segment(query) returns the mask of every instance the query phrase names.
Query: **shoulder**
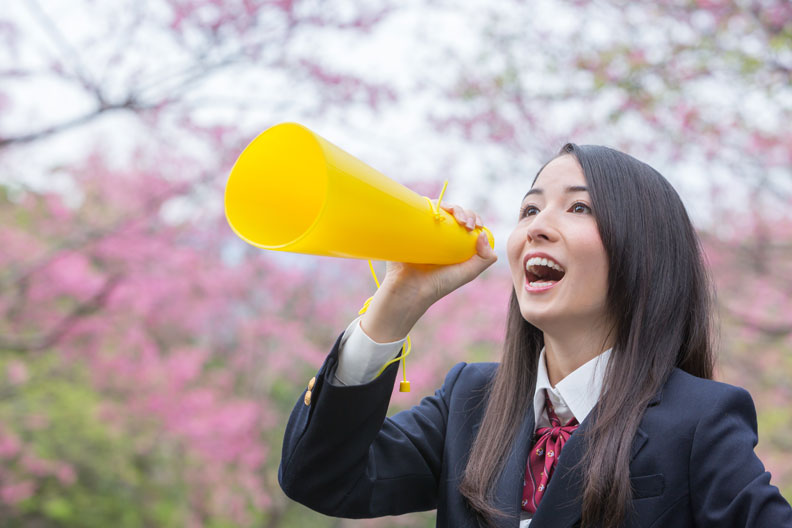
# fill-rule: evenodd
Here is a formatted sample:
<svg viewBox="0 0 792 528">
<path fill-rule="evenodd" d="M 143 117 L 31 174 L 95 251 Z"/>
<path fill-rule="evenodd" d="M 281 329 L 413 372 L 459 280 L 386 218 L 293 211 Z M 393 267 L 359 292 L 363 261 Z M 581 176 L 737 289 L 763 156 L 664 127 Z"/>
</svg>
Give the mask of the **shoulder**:
<svg viewBox="0 0 792 528">
<path fill-rule="evenodd" d="M 675 367 L 662 390 L 662 399 L 669 398 L 672 402 L 695 401 L 703 405 L 717 405 L 725 401 L 734 400 L 752 400 L 749 392 L 744 388 L 718 381 L 696 377 Z"/>
<path fill-rule="evenodd" d="M 746 389 L 725 383 L 702 379 L 676 369 L 666 384 L 660 407 L 667 400 L 675 405 L 669 409 L 674 410 L 677 426 L 668 428 L 661 437 L 658 458 L 665 461 L 664 471 L 667 478 L 673 479 L 674 467 L 685 469 L 676 489 L 684 489 L 686 478 L 689 492 L 691 510 L 697 526 L 735 527 L 740 526 L 792 526 L 792 510 L 777 488 L 770 483 L 771 477 L 754 450 L 758 442 L 756 412 L 752 398 Z M 672 455 L 682 453 L 682 460 Z M 677 449 L 668 451 L 668 444 Z"/>
<path fill-rule="evenodd" d="M 697 427 L 702 420 L 706 421 L 714 417 L 740 416 L 749 427 L 756 428 L 756 413 L 753 401 L 748 391 L 740 387 L 717 381 L 697 377 L 679 369 L 674 369 L 660 392 L 656 408 L 673 414 L 674 419 L 681 424 L 685 422 L 692 427 Z"/>
<path fill-rule="evenodd" d="M 633 461 L 639 473 L 651 470 L 663 474 L 677 486 L 683 486 L 689 476 L 690 460 L 698 460 L 700 466 L 711 472 L 726 467 L 726 462 L 739 459 L 753 460 L 753 448 L 758 441 L 756 413 L 752 399 L 746 390 L 729 384 L 696 377 L 675 368 L 659 393 L 646 409 L 639 427 L 642 437 L 649 439 L 643 453 L 649 457 L 637 458 Z M 761 472 L 758 466 L 752 469 L 754 475 Z M 676 477 L 672 476 L 676 470 L 684 471 Z M 651 467 L 642 467 L 648 460 Z"/>
<path fill-rule="evenodd" d="M 471 445 L 475 437 L 475 431 L 483 416 L 492 381 L 499 365 L 498 363 L 459 363 L 450 369 L 442 388 L 439 392 L 445 401 L 447 412 L 447 420 L 446 429 L 452 444 L 456 446 L 466 446 L 465 450 Z M 463 456 L 460 452 L 459 457 Z"/>
<path fill-rule="evenodd" d="M 453 366 L 447 374 L 442 387 L 439 392 L 450 408 L 454 408 L 465 411 L 469 411 L 475 408 L 486 399 L 490 386 L 498 367 L 499 363 L 485 363 L 459 363 Z"/>
<path fill-rule="evenodd" d="M 452 367 L 446 377 L 443 386 L 445 392 L 451 392 L 455 390 L 463 390 L 486 389 L 490 382 L 493 378 L 499 364 L 494 362 L 468 363 L 461 362 Z"/>
</svg>

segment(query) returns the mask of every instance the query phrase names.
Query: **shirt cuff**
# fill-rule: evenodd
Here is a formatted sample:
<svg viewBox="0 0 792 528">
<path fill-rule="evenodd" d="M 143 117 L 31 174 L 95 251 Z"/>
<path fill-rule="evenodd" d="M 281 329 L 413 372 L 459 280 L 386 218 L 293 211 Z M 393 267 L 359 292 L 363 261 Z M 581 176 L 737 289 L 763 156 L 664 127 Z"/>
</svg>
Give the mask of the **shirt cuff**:
<svg viewBox="0 0 792 528">
<path fill-rule="evenodd" d="M 339 347 L 339 355 L 338 364 L 332 380 L 336 385 L 357 385 L 367 383 L 376 378 L 379 371 L 388 361 L 396 357 L 407 338 L 388 343 L 378 343 L 372 340 L 362 329 L 360 325 L 361 317 L 357 317 L 347 328 L 342 337 Z"/>
</svg>

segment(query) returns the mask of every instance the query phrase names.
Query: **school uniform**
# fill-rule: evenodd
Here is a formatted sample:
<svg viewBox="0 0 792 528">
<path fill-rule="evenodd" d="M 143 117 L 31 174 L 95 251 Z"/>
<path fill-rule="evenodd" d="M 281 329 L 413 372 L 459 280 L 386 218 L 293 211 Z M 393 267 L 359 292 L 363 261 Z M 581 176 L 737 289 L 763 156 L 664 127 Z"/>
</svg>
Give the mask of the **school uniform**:
<svg viewBox="0 0 792 528">
<path fill-rule="evenodd" d="M 437 508 L 437 527 L 477 527 L 474 516 L 458 491 L 470 449 L 483 417 L 487 387 L 497 368 L 497 363 L 458 364 L 448 373 L 442 387 L 415 407 L 386 419 L 386 413 L 399 363 L 395 363 L 370 382 L 349 385 L 346 367 L 338 379 L 340 345 L 346 340 L 362 339 L 352 325 L 337 340 L 318 373 L 309 396 L 306 392 L 292 411 L 285 434 L 279 480 L 286 495 L 326 515 L 354 518 L 375 517 Z M 677 369 L 649 404 L 635 436 L 631 453 L 630 470 L 633 499 L 624 527 L 720 527 L 792 528 L 792 510 L 752 450 L 757 442 L 755 409 L 749 394 L 741 388 L 695 377 Z M 566 377 L 577 381 L 567 390 L 543 380 L 544 361 L 540 362 L 537 392 L 545 387 L 559 416 L 568 411 L 582 423 L 563 448 L 554 473 L 534 515 L 529 519 L 521 508 L 527 460 L 536 429 L 545 420 L 542 399 L 536 397 L 523 418 L 494 490 L 494 505 L 507 515 L 497 525 L 504 527 L 557 528 L 572 527 L 580 522 L 582 492 L 581 471 L 578 465 L 585 453 L 581 435 L 596 419 L 595 405 L 607 354 Z M 595 393 L 594 403 L 584 395 Z M 374 365 L 363 366 L 369 373 Z"/>
</svg>

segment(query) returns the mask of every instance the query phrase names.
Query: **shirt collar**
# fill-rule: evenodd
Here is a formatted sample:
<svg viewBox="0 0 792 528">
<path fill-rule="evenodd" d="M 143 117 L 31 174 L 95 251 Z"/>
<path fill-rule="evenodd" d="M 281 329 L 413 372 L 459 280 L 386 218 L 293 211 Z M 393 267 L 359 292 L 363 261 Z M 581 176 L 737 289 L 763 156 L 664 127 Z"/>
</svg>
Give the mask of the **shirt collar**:
<svg viewBox="0 0 792 528">
<path fill-rule="evenodd" d="M 567 376 L 556 385 L 554 392 L 560 395 L 564 402 L 578 422 L 582 423 L 597 403 L 601 393 L 605 373 L 612 349 L 608 349 L 579 367 Z M 537 424 L 545 406 L 544 389 L 552 389 L 547 371 L 544 346 L 539 357 L 536 388 L 534 395 L 534 415 Z"/>
</svg>

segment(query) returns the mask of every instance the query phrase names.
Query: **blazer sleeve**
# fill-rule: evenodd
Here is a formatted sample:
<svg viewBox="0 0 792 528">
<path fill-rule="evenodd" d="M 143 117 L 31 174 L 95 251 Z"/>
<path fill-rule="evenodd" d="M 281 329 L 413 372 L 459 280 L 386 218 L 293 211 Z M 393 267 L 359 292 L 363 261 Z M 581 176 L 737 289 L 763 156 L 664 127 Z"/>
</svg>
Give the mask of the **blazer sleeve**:
<svg viewBox="0 0 792 528">
<path fill-rule="evenodd" d="M 287 496 L 323 514 L 339 517 L 358 518 L 384 516 L 436 508 L 449 406 L 449 396 L 457 379 L 465 364 L 458 364 L 449 372 L 443 385 L 434 395 L 423 399 L 419 405 L 388 418 L 386 414 L 399 363 L 392 364 L 376 379 L 366 384 L 350 386 L 339 386 L 328 383 L 338 359 L 339 338 L 318 373 L 308 406 L 301 396 L 292 412 L 285 432 L 281 463 L 279 469 L 279 482 Z"/>
<path fill-rule="evenodd" d="M 792 509 L 775 486 L 770 485 L 770 475 L 754 452 L 758 439 L 755 407 L 748 391 L 732 386 L 725 386 L 724 391 L 696 426 L 690 456 L 690 484 L 691 502 L 697 526 L 704 528 L 792 528 Z"/>
</svg>

